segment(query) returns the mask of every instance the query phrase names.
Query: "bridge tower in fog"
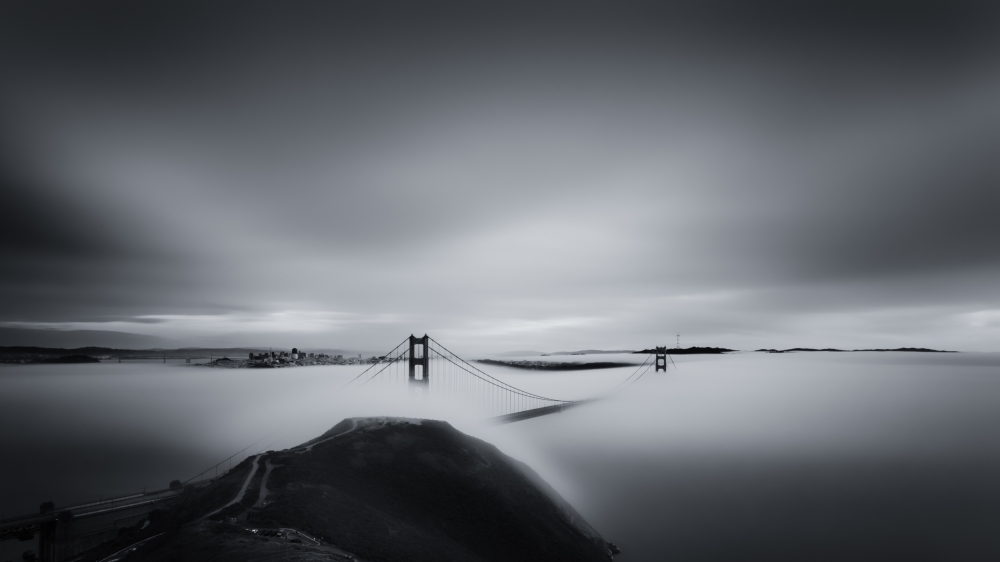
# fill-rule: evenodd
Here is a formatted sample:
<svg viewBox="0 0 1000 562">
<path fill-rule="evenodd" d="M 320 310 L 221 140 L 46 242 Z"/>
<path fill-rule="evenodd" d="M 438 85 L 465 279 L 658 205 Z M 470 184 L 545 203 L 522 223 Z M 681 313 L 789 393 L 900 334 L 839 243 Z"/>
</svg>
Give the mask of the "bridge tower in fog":
<svg viewBox="0 0 1000 562">
<path fill-rule="evenodd" d="M 429 350 L 428 348 L 429 338 L 426 334 L 422 337 L 418 338 L 411 334 L 409 338 L 409 353 L 408 357 L 409 369 L 409 382 L 412 384 L 420 384 L 429 385 Z M 420 377 L 417 377 L 418 374 L 417 367 L 420 367 L 419 373 Z"/>
<path fill-rule="evenodd" d="M 666 359 L 667 350 L 666 345 L 662 347 L 656 347 L 655 350 L 656 357 L 655 370 L 657 372 L 662 371 L 666 372 L 667 362 L 667 357 Z"/>
</svg>

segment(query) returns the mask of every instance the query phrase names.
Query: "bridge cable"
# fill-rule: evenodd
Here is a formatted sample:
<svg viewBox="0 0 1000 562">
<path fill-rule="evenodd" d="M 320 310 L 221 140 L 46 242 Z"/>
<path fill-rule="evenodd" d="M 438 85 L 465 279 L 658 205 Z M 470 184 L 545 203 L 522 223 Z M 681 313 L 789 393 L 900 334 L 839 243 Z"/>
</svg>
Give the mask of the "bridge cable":
<svg viewBox="0 0 1000 562">
<path fill-rule="evenodd" d="M 640 370 L 644 367 L 649 360 L 655 354 L 649 354 L 645 359 L 642 364 L 640 364 L 636 370 L 627 378 L 614 387 L 608 392 L 613 392 L 629 383 L 630 380 L 638 374 Z"/>
<path fill-rule="evenodd" d="M 359 389 L 376 378 L 377 376 L 404 357 L 408 355 L 408 351 L 401 354 L 387 363 L 384 367 L 364 381 L 360 386 L 355 387 Z"/>
<path fill-rule="evenodd" d="M 184 485 L 200 477 L 206 473 L 253 447 L 272 435 L 281 430 L 286 429 L 288 425 L 293 422 L 289 421 L 283 426 L 273 429 L 258 440 L 230 456 L 222 460 L 183 482 Z M 349 386 L 356 380 L 375 367 L 379 363 L 374 363 L 369 367 L 342 386 L 333 393 L 336 394 L 342 391 Z M 386 354 L 387 356 L 392 354 L 408 341 L 408 337 Z M 279 440 L 289 433 L 287 431 L 279 437 Z M 271 446 L 278 441 L 276 440 L 271 442 Z"/>
<path fill-rule="evenodd" d="M 376 362 L 378 363 L 373 363 L 370 367 L 366 369 L 361 373 L 349 381 L 340 388 L 334 392 L 334 394 L 338 393 L 350 385 L 356 380 L 365 374 L 381 362 L 382 361 Z M 399 344 L 394 348 L 383 356 L 384 357 L 391 355 L 394 352 L 401 346 L 407 342 L 409 338 L 406 338 Z"/>
<path fill-rule="evenodd" d="M 551 398 L 533 394 L 498 380 L 491 376 L 485 375 L 493 381 L 485 379 L 477 374 L 454 362 L 447 356 L 438 352 L 438 355 L 464 372 L 482 381 L 508 393 L 550 402 L 567 403 L 572 401 Z M 468 363 L 452 353 L 457 358 L 464 363 Z"/>
<path fill-rule="evenodd" d="M 555 402 L 573 402 L 568 400 L 555 399 L 534 394 L 513 386 L 492 376 L 464 360 L 459 356 L 432 338 L 428 338 L 442 349 L 469 367 L 486 377 L 494 381 L 503 387 L 507 387 L 511 391 L 535 398 Z M 479 378 L 483 378 L 470 372 L 466 369 L 462 369 Z M 448 358 L 439 352 L 437 353 L 443 357 Z"/>
</svg>

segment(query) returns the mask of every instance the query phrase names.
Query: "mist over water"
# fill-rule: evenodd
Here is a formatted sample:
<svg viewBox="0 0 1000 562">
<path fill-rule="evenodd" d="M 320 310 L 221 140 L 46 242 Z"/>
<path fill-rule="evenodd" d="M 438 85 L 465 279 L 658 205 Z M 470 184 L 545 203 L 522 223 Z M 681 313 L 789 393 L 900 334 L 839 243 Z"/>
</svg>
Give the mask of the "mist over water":
<svg viewBox="0 0 1000 562">
<path fill-rule="evenodd" d="M 668 373 L 652 373 L 612 397 L 553 415 L 504 426 L 485 425 L 476 402 L 405 388 L 400 368 L 352 392 L 336 392 L 364 366 L 226 370 L 147 363 L 6 366 L 0 369 L 0 509 L 6 515 L 33 512 L 47 499 L 59 506 L 146 489 L 164 488 L 173 479 L 186 480 L 222 459 L 256 442 L 244 454 L 292 446 L 319 434 L 347 416 L 396 415 L 444 419 L 529 464 L 566 497 L 595 528 L 624 551 L 619 560 L 886 560 L 995 560 L 1000 554 L 1000 480 L 1000 357 L 994 354 L 812 353 L 777 355 L 745 353 L 729 355 L 676 357 Z M 484 366 L 485 371 L 523 389 L 555 398 L 583 398 L 609 390 L 630 375 L 635 368 L 553 373 Z M 643 356 L 601 356 L 600 360 L 641 362 Z"/>
</svg>

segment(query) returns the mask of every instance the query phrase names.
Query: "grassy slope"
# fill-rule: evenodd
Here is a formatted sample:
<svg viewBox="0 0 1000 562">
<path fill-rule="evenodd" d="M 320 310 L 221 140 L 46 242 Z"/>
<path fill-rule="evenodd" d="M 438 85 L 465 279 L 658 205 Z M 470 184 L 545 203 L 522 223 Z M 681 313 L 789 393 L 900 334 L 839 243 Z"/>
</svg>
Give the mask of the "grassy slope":
<svg viewBox="0 0 1000 562">
<path fill-rule="evenodd" d="M 605 542 L 582 520 L 524 465 L 508 457 L 488 443 L 466 436 L 443 422 L 424 421 L 418 425 L 407 423 L 374 424 L 320 444 L 308 453 L 285 451 L 269 454 L 268 459 L 282 467 L 272 470 L 267 487 L 278 496 L 253 527 L 291 527 L 318 537 L 369 562 L 396 561 L 514 561 L 579 562 L 608 560 Z M 128 560 L 175 561 L 227 560 L 340 559 L 330 546 L 316 547 L 256 536 L 236 524 L 195 520 L 234 498 L 251 467 L 247 460 L 224 477 L 202 489 L 192 491 L 153 521 L 149 528 L 128 534 L 88 559 L 93 560 L 149 536 L 164 532 L 131 555 Z M 242 503 L 212 519 L 237 515 L 256 501 L 264 460 Z M 326 435 L 336 435 L 351 425 L 339 424 Z"/>
<path fill-rule="evenodd" d="M 271 475 L 273 486 L 284 488 L 268 516 L 321 536 L 370 560 L 521 560 L 572 561 L 607 560 L 603 547 L 572 524 L 561 507 L 531 481 L 518 464 L 488 443 L 466 436 L 443 422 L 424 421 L 421 425 L 399 424 L 372 430 L 359 430 L 322 444 L 305 454 L 285 453 L 287 465 Z"/>
</svg>

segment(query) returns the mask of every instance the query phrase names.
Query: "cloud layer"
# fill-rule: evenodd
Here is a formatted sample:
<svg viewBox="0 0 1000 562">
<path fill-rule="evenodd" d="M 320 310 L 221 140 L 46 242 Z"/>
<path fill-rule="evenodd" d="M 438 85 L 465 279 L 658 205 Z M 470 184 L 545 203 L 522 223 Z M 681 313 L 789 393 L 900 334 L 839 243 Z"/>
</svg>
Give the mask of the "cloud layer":
<svg viewBox="0 0 1000 562">
<path fill-rule="evenodd" d="M 9 327 L 118 330 L 216 344 L 380 347 L 413 332 L 434 332 L 475 350 L 646 346 L 682 333 L 686 343 L 750 348 L 798 345 L 864 347 L 903 345 L 999 351 L 1000 222 L 993 215 L 1000 202 L 1000 83 L 995 10 L 980 3 L 827 3 L 719 3 L 710 5 L 505 4 L 501 7 L 387 4 L 263 6 L 254 4 L 4 6 L 0 57 L 9 75 L 0 88 L 0 260 L 0 323 Z"/>
</svg>

